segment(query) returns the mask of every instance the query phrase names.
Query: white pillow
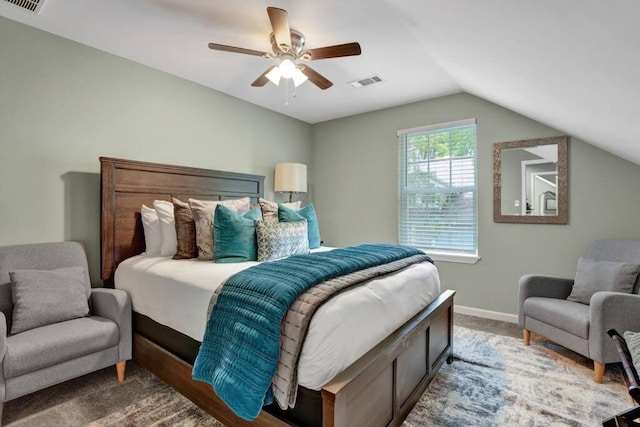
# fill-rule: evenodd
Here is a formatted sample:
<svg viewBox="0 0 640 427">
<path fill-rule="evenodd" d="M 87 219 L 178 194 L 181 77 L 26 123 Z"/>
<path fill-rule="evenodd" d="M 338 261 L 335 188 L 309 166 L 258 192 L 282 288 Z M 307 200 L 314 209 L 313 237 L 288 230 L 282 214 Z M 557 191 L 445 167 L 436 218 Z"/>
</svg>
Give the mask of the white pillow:
<svg viewBox="0 0 640 427">
<path fill-rule="evenodd" d="M 143 204 L 141 208 L 141 215 L 144 233 L 146 250 L 146 254 L 150 256 L 156 256 L 160 255 L 162 241 L 160 223 L 156 210 L 148 207 Z"/>
<path fill-rule="evenodd" d="M 177 249 L 177 235 L 175 227 L 174 210 L 172 202 L 161 200 L 155 200 L 153 204 L 159 219 L 162 239 L 160 251 L 160 256 L 173 256 Z"/>
</svg>

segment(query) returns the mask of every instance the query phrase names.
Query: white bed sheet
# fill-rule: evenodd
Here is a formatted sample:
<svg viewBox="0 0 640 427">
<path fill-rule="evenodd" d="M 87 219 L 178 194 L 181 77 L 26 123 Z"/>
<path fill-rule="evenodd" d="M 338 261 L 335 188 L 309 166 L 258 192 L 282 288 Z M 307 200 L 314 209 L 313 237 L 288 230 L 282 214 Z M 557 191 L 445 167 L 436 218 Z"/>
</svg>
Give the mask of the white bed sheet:
<svg viewBox="0 0 640 427">
<path fill-rule="evenodd" d="M 440 293 L 440 282 L 437 269 L 430 263 L 420 263 L 393 274 L 372 280 L 363 285 L 339 294 L 319 308 L 312 319 L 299 361 L 298 374 L 298 385 L 317 391 L 325 384 L 436 298 Z M 201 342 L 206 328 L 208 304 L 213 293 L 230 275 L 259 263 L 249 262 L 230 264 L 221 264 L 192 260 L 173 260 L 169 258 L 147 256 L 142 254 L 121 262 L 115 274 L 115 287 L 126 291 L 131 295 L 133 310 Z"/>
</svg>

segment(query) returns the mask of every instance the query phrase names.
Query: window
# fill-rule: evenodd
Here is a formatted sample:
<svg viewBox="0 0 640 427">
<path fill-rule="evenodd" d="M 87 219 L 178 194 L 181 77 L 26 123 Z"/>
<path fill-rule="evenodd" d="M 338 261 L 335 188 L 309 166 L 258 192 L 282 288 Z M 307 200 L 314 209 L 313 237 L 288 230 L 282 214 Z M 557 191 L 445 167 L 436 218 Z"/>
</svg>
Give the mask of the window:
<svg viewBox="0 0 640 427">
<path fill-rule="evenodd" d="M 477 190 L 476 167 L 476 119 L 472 119 L 398 131 L 399 161 L 399 243 L 422 248 L 436 259 L 444 260 L 473 262 L 477 261 Z"/>
</svg>

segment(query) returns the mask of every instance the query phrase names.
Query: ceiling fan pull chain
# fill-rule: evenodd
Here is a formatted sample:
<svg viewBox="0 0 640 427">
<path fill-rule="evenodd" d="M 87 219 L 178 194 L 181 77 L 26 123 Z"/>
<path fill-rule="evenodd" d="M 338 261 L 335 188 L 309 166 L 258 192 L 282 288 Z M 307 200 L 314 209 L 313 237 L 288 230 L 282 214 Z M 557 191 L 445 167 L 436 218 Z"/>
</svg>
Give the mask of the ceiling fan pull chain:
<svg viewBox="0 0 640 427">
<path fill-rule="evenodd" d="M 285 105 L 288 106 L 289 104 L 289 78 L 285 79 Z"/>
</svg>

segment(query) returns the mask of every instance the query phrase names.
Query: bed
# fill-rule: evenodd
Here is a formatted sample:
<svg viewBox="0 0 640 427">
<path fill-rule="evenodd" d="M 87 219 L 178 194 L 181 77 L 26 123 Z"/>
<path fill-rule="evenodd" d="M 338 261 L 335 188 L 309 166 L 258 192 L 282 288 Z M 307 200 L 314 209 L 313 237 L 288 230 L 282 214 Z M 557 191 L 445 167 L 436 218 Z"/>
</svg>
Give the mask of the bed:
<svg viewBox="0 0 640 427">
<path fill-rule="evenodd" d="M 191 379 L 191 367 L 199 346 L 199 331 L 183 327 L 155 314 L 142 304 L 134 304 L 134 361 L 155 374 L 226 425 L 252 425 L 272 426 L 295 425 L 351 426 L 364 425 L 399 425 L 406 416 L 443 363 L 452 361 L 452 347 L 453 291 L 445 291 L 406 322 L 400 325 L 376 345 L 330 380 L 318 379 L 323 385 L 316 387 L 298 387 L 298 398 L 294 408 L 283 411 L 273 404 L 265 408 L 251 424 L 237 417 L 215 394 L 209 385 Z M 135 272 L 136 265 L 142 270 L 148 269 L 144 262 L 171 269 L 171 260 L 150 260 L 137 256 L 144 251 L 144 239 L 139 211 L 142 204 L 149 204 L 158 199 L 170 200 L 172 196 L 185 200 L 189 198 L 220 200 L 249 196 L 254 202 L 264 194 L 264 177 L 260 176 L 102 157 L 101 164 L 102 215 L 101 219 L 102 277 L 106 286 L 114 287 L 116 269 L 122 262 L 122 268 L 118 272 L 118 283 L 135 283 L 143 280 Z M 208 264 L 197 261 L 172 261 L 183 266 L 193 263 Z M 145 296 L 135 296 L 137 290 L 127 289 L 139 301 L 145 301 Z"/>
</svg>

